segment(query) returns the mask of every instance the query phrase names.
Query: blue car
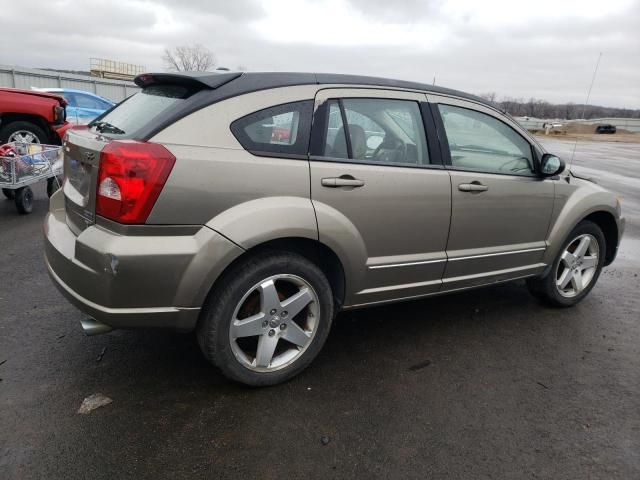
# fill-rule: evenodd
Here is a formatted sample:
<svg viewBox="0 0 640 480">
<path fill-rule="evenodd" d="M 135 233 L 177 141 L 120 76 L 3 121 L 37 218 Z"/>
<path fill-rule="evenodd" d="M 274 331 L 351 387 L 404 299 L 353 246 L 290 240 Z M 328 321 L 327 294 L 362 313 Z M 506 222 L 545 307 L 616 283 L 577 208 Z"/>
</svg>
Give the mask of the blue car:
<svg viewBox="0 0 640 480">
<path fill-rule="evenodd" d="M 63 96 L 67 100 L 68 104 L 66 110 L 67 120 L 74 125 L 83 125 L 88 123 L 101 114 L 112 107 L 115 103 L 105 98 L 92 93 L 80 90 L 64 88 L 38 88 L 32 87 L 33 90 L 49 92 Z"/>
</svg>

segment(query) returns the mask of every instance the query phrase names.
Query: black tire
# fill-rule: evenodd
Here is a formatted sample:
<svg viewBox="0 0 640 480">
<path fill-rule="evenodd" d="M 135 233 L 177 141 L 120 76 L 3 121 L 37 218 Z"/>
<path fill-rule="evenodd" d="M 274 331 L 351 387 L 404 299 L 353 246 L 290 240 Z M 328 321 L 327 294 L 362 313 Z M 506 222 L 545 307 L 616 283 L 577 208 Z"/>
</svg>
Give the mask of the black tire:
<svg viewBox="0 0 640 480">
<path fill-rule="evenodd" d="M 15 197 L 15 191 L 12 189 L 4 188 L 3 187 L 2 192 L 6 198 L 7 199 L 9 200 L 13 200 Z"/>
<path fill-rule="evenodd" d="M 20 188 L 15 191 L 15 202 L 17 209 L 20 214 L 28 214 L 32 212 L 33 208 L 33 192 L 29 186 Z"/>
<path fill-rule="evenodd" d="M 48 197 L 51 197 L 60 187 L 61 183 L 56 177 L 52 177 L 48 179 L 47 180 L 47 193 Z"/>
<path fill-rule="evenodd" d="M 543 302 L 551 306 L 563 308 L 569 307 L 574 305 L 581 301 L 589 293 L 596 283 L 598 279 L 605 261 L 606 247 L 606 239 L 601 229 L 594 223 L 590 221 L 582 221 L 574 228 L 563 243 L 551 267 L 544 276 L 532 278 L 527 280 L 527 285 L 530 293 Z M 556 281 L 559 264 L 563 253 L 572 242 L 579 236 L 586 234 L 591 235 L 597 240 L 598 246 L 598 263 L 594 274 L 589 284 L 579 293 L 572 297 L 568 297 L 561 295 L 556 285 Z"/>
<path fill-rule="evenodd" d="M 0 144 L 8 143 L 11 136 L 16 132 L 23 130 L 32 133 L 39 141 L 33 143 L 40 143 L 44 144 L 48 143 L 48 136 L 42 128 L 32 122 L 26 121 L 13 121 L 3 126 L 0 130 Z"/>
<path fill-rule="evenodd" d="M 268 251 L 249 258 L 231 268 L 219 281 L 207 298 L 196 332 L 199 345 L 205 357 L 227 377 L 235 381 L 251 386 L 263 386 L 274 385 L 288 380 L 297 375 L 311 363 L 323 346 L 329 333 L 334 314 L 334 307 L 331 287 L 325 276 L 318 266 L 300 255 L 279 251 Z M 301 278 L 313 288 L 318 299 L 320 313 L 316 327 L 315 334 L 306 348 L 291 364 L 274 371 L 264 372 L 256 372 L 243 365 L 234 355 L 229 334 L 234 312 L 245 294 L 255 285 L 272 276 L 281 274 L 294 275 Z"/>
</svg>

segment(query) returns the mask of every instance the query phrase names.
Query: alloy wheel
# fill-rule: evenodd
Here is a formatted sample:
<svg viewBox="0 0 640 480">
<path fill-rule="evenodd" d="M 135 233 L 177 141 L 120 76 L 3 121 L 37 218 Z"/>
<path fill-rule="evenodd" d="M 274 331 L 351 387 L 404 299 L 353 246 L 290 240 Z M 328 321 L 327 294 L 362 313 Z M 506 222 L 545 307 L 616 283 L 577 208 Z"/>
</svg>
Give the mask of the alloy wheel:
<svg viewBox="0 0 640 480">
<path fill-rule="evenodd" d="M 247 291 L 235 308 L 229 331 L 229 335 L 232 351 L 236 358 L 244 367 L 257 372 L 270 372 L 284 368 L 296 361 L 306 350 L 312 342 L 316 332 L 320 315 L 320 304 L 318 296 L 312 286 L 299 276 L 287 274 L 279 274 L 267 278 L 256 284 Z"/>
<path fill-rule="evenodd" d="M 598 267 L 599 259 L 599 247 L 598 242 L 594 236 L 588 234 L 584 234 L 577 237 L 570 243 L 562 254 L 556 270 L 556 286 L 560 295 L 570 298 L 579 294 L 588 287 L 593 279 Z"/>
<path fill-rule="evenodd" d="M 9 143 L 15 142 L 22 143 L 34 143 L 38 144 L 41 143 L 39 138 L 32 132 L 27 130 L 17 130 L 10 135 L 8 139 Z"/>
</svg>

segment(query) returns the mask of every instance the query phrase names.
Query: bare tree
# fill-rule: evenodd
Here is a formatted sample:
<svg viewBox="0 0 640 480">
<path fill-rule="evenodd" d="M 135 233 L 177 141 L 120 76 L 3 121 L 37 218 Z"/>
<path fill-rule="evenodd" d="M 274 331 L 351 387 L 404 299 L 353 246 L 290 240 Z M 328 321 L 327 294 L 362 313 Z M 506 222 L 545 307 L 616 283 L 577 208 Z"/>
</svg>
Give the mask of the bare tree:
<svg viewBox="0 0 640 480">
<path fill-rule="evenodd" d="M 491 93 L 479 94 L 479 96 L 491 101 L 501 109 L 515 116 L 525 116 L 541 118 L 575 119 L 582 118 L 583 112 L 586 119 L 590 119 L 606 117 L 640 118 L 640 109 L 634 109 L 607 107 L 595 105 L 588 105 L 569 103 L 553 104 L 543 100 L 532 98 L 526 100 L 521 98 L 503 97 L 500 101 L 496 94 L 492 92 Z"/>
<path fill-rule="evenodd" d="M 215 58 L 212 51 L 200 44 L 178 46 L 172 49 L 166 48 L 162 58 L 167 68 L 173 71 L 207 71 L 215 66 Z"/>
<path fill-rule="evenodd" d="M 497 99 L 497 94 L 494 92 L 486 92 L 488 93 L 483 93 L 479 94 L 480 97 L 490 102 L 490 103 L 494 103 Z"/>
</svg>

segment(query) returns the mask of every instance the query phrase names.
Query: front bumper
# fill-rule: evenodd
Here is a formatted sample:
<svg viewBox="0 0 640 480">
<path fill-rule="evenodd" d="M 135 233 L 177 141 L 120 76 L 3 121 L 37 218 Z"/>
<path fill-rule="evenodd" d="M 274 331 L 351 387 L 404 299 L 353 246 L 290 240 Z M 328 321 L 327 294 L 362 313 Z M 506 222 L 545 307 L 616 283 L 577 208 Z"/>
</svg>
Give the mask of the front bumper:
<svg viewBox="0 0 640 480">
<path fill-rule="evenodd" d="M 61 125 L 59 126 L 54 126 L 55 133 L 59 136 L 61 143 L 64 137 L 64 136 L 69 129 L 73 126 L 70 122 L 66 121 Z"/>
<path fill-rule="evenodd" d="M 113 328 L 166 327 L 191 331 L 196 325 L 201 307 L 212 284 L 226 266 L 244 250 L 207 227 L 201 227 L 196 233 L 187 235 L 153 235 L 153 226 L 143 235 L 120 235 L 96 225 L 89 226 L 76 236 L 67 224 L 62 190 L 51 197 L 50 209 L 44 223 L 46 265 L 53 282 L 70 302 L 101 323 Z"/>
</svg>

